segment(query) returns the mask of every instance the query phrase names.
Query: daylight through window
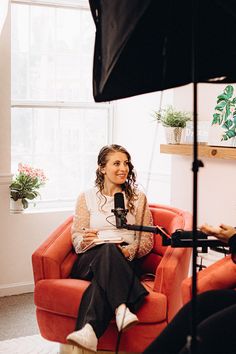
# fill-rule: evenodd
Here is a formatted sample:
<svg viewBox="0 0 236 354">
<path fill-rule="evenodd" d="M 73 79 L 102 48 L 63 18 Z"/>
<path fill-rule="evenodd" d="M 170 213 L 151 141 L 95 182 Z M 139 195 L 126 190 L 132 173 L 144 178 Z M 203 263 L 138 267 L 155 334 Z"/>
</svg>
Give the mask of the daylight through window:
<svg viewBox="0 0 236 354">
<path fill-rule="evenodd" d="M 95 177 L 96 158 L 99 148 L 108 143 L 112 127 L 112 104 L 107 103 L 101 104 L 94 103 L 92 92 L 92 67 L 94 36 L 95 29 L 90 11 L 84 6 L 56 6 L 53 0 L 53 6 L 38 4 L 23 3 L 15 0 L 12 4 L 12 147 L 12 172 L 16 173 L 18 162 L 28 163 L 44 170 L 48 178 L 46 185 L 41 191 L 41 201 L 36 205 L 56 207 L 72 206 L 78 193 L 92 183 Z"/>
</svg>

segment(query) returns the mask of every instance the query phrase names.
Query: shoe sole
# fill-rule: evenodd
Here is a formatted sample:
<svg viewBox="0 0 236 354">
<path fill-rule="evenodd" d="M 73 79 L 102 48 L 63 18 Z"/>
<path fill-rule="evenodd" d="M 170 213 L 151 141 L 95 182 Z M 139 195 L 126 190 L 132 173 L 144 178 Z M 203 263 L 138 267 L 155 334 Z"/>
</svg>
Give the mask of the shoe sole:
<svg viewBox="0 0 236 354">
<path fill-rule="evenodd" d="M 139 321 L 140 320 L 137 320 L 133 321 L 129 323 L 124 327 L 122 328 L 122 332 L 124 332 L 136 325 Z"/>
<path fill-rule="evenodd" d="M 68 344 L 75 346 L 78 346 L 76 347 L 81 348 L 91 352 L 92 353 L 96 353 L 97 351 L 82 345 L 83 344 L 80 344 L 77 342 L 71 339 L 68 339 L 66 340 Z"/>
</svg>

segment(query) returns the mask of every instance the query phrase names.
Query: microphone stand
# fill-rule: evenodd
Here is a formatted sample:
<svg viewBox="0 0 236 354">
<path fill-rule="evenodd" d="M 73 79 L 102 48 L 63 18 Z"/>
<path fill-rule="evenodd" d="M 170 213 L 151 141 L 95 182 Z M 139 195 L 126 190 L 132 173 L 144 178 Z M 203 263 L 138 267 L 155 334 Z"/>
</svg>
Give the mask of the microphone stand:
<svg viewBox="0 0 236 354">
<path fill-rule="evenodd" d="M 185 231 L 180 229 L 171 234 L 171 237 L 161 226 L 152 226 L 134 225 L 123 223 L 121 227 L 128 230 L 139 231 L 150 232 L 155 234 L 159 234 L 162 238 L 162 245 L 167 246 L 169 245 L 174 248 L 178 248 L 182 247 L 183 248 L 196 246 L 202 248 L 202 252 L 207 252 L 207 248 L 218 247 L 224 247 L 228 246 L 223 242 L 200 231 L 196 229 L 196 239 L 194 239 L 192 231 Z"/>
</svg>

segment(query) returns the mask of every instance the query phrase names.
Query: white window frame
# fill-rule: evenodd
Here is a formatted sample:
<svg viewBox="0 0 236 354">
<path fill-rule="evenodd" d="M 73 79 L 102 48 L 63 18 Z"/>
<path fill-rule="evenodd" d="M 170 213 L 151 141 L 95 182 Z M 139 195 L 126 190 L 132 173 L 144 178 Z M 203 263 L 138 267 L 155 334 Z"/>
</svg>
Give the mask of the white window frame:
<svg viewBox="0 0 236 354">
<path fill-rule="evenodd" d="M 77 108 L 82 109 L 107 109 L 108 113 L 107 122 L 107 143 L 110 144 L 113 139 L 114 115 L 114 104 L 110 102 L 105 103 L 85 102 L 80 101 L 76 102 L 59 101 L 25 100 L 11 100 L 11 108 L 50 108 L 61 109 L 59 108 L 73 109 Z M 67 8 L 78 10 L 82 10 L 81 9 L 90 11 L 88 1 L 84 0 L 76 0 L 76 4 L 74 0 L 68 0 L 64 3 L 56 0 L 11 0 L 11 4 L 20 4 L 40 6 L 46 7 Z M 47 210 L 73 210 L 75 201 L 76 195 L 72 201 L 72 199 L 64 200 L 56 199 L 44 201 L 42 200 L 37 200 L 37 205 L 33 208 L 33 202 L 29 202 L 29 209 L 26 209 L 30 212 L 35 212 Z"/>
</svg>

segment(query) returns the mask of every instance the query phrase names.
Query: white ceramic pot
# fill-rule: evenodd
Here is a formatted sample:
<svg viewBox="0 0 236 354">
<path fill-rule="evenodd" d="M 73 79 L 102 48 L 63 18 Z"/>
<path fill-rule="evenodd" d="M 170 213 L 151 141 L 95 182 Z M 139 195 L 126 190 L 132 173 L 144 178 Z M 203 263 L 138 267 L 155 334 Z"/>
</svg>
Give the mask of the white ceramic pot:
<svg viewBox="0 0 236 354">
<path fill-rule="evenodd" d="M 181 139 L 183 128 L 179 127 L 165 127 L 165 131 L 166 139 L 167 144 L 180 144 L 181 140 Z"/>
<path fill-rule="evenodd" d="M 11 197 L 10 199 L 10 211 L 13 213 L 22 213 L 24 210 L 23 206 L 22 201 L 23 200 L 19 199 L 16 201 L 14 201 Z"/>
</svg>

